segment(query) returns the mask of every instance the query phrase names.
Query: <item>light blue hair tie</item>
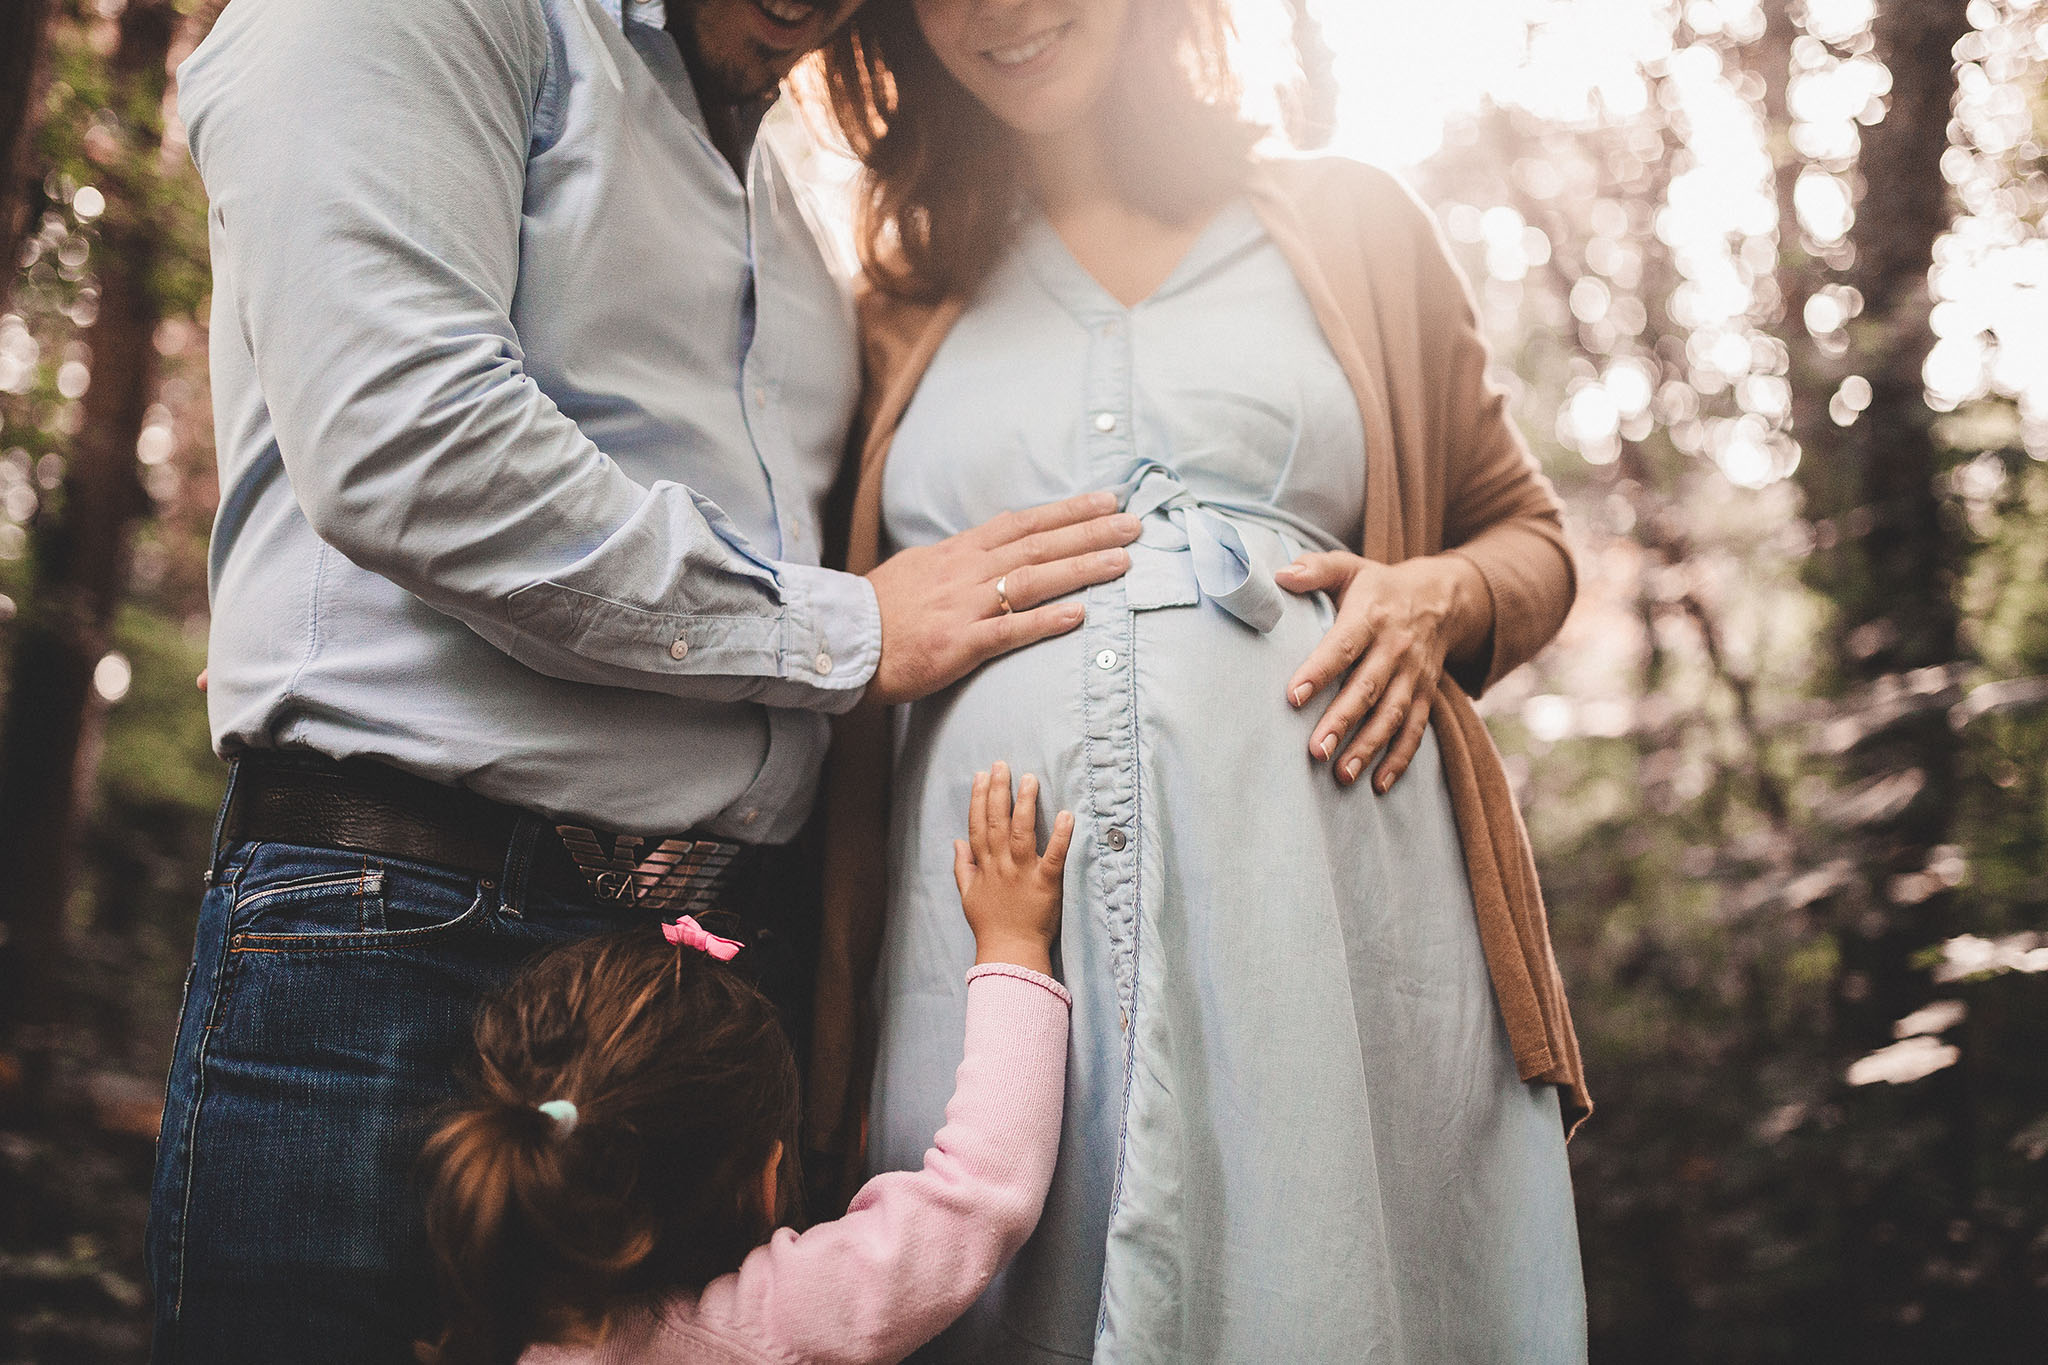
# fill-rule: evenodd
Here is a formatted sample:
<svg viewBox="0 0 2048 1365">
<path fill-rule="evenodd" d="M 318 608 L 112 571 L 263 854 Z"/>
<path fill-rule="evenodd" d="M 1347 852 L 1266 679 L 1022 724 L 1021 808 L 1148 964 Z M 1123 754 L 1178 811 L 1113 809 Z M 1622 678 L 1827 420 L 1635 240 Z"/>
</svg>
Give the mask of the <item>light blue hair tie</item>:
<svg viewBox="0 0 2048 1365">
<path fill-rule="evenodd" d="M 574 1103 L 565 1099 L 555 1099 L 537 1105 L 537 1110 L 555 1122 L 557 1137 L 566 1137 L 576 1126 L 579 1119 L 579 1111 Z"/>
</svg>

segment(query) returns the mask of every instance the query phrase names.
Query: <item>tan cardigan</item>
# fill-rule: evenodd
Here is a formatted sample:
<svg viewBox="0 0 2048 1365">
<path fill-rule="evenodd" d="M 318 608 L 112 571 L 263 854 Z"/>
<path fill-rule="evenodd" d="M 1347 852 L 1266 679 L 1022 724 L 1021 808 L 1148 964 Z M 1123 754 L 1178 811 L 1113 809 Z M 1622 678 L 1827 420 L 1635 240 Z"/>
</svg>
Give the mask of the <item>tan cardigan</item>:
<svg viewBox="0 0 2048 1365">
<path fill-rule="evenodd" d="M 1262 162 L 1248 187 L 1252 204 L 1297 277 L 1361 406 L 1368 459 L 1363 555 L 1385 563 L 1451 549 L 1477 566 L 1491 591 L 1494 623 L 1490 656 L 1441 680 L 1430 712 L 1467 863 L 1485 956 L 1520 1074 L 1562 1086 L 1566 1127 L 1574 1128 L 1591 1109 L 1528 840 L 1498 753 L 1470 698 L 1535 655 L 1560 629 L 1576 589 L 1556 497 L 1486 378 L 1488 358 L 1467 287 L 1425 207 L 1394 177 L 1355 162 L 1322 158 Z M 856 1160 L 863 1137 L 874 1033 L 870 992 L 882 928 L 890 751 L 886 712 L 864 706 L 840 721 L 827 771 L 825 911 L 810 1084 L 809 1142 L 815 1149 Z M 870 293 L 861 306 L 866 386 L 845 568 L 866 573 L 879 560 L 882 474 L 894 433 L 930 361 L 964 307 L 961 299 L 924 307 Z"/>
</svg>

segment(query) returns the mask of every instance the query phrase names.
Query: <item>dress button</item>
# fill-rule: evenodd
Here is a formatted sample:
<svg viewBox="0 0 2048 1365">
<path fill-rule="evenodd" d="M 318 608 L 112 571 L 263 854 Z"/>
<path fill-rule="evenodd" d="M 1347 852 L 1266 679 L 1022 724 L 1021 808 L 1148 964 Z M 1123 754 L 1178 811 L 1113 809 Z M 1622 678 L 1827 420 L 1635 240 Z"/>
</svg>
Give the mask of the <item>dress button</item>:
<svg viewBox="0 0 2048 1365">
<path fill-rule="evenodd" d="M 1118 660 L 1114 651 L 1105 649 L 1099 652 L 1095 657 L 1096 666 L 1103 670 L 1109 670 L 1116 667 Z"/>
<path fill-rule="evenodd" d="M 1098 432 L 1109 433 L 1116 429 L 1117 421 L 1115 414 L 1106 411 L 1097 413 L 1094 419 L 1094 427 Z"/>
<path fill-rule="evenodd" d="M 821 675 L 829 674 L 833 667 L 833 660 L 829 653 L 821 652 L 816 657 L 814 661 L 814 669 Z"/>
<path fill-rule="evenodd" d="M 676 661 L 683 661 L 690 650 L 688 644 L 684 639 L 678 638 L 671 643 L 668 651 L 671 658 Z"/>
<path fill-rule="evenodd" d="M 1127 837 L 1121 828 L 1113 828 L 1107 832 L 1106 840 L 1110 848 L 1115 851 L 1122 851 L 1127 846 Z"/>
<path fill-rule="evenodd" d="M 756 822 L 760 813 L 758 808 L 751 808 L 742 814 L 741 819 L 742 824 L 750 826 Z"/>
<path fill-rule="evenodd" d="M 768 395 L 765 387 L 757 386 L 753 390 L 753 399 L 757 408 L 766 408 L 768 401 Z"/>
</svg>

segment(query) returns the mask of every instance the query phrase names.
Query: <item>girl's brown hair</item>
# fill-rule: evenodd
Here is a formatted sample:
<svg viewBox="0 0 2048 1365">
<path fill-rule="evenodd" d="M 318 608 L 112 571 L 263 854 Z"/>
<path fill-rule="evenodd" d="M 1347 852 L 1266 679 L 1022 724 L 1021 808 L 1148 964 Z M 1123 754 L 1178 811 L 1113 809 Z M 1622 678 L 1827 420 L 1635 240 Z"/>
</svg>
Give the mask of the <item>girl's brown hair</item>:
<svg viewBox="0 0 2048 1365">
<path fill-rule="evenodd" d="M 785 1153 L 777 1189 L 794 1192 L 798 1086 L 794 1057 L 772 1006 L 752 985 L 697 951 L 670 947 L 653 927 L 588 940 L 551 951 L 482 1008 L 476 1024 L 477 1068 L 471 1091 L 428 1140 L 422 1156 L 427 1229 L 441 1279 L 447 1323 L 437 1354 L 442 1365 L 509 1365 L 532 1342 L 592 1338 L 629 1302 L 702 1285 L 739 1265 L 789 1210 L 759 1208 L 760 1173 L 779 1140 Z M 566 1129 L 537 1106 L 557 1099 L 575 1104 L 576 1121 Z"/>
<path fill-rule="evenodd" d="M 924 302 L 971 291 L 1011 239 L 1022 167 L 1010 131 L 949 73 L 925 40 L 910 0 L 870 0 L 822 52 L 818 73 L 836 125 L 866 169 L 855 221 L 856 245 L 868 278 L 890 295 Z M 1171 223 L 1186 223 L 1238 189 L 1250 169 L 1250 151 L 1263 132 L 1238 113 L 1239 86 L 1228 57 L 1232 29 L 1226 0 L 1132 0 L 1114 87 L 1101 112 L 1118 180 L 1135 207 Z"/>
</svg>

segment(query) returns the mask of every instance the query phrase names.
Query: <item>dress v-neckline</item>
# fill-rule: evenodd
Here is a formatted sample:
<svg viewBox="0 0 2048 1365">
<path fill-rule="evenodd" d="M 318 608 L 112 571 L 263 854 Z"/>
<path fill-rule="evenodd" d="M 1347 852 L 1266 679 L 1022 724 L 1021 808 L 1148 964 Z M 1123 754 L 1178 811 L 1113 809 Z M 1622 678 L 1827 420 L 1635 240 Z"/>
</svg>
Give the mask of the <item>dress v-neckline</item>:
<svg viewBox="0 0 2048 1365">
<path fill-rule="evenodd" d="M 1032 208 L 1022 243 L 1025 261 L 1042 286 L 1071 313 L 1080 316 L 1128 316 L 1174 294 L 1261 237 L 1264 227 L 1241 195 L 1226 202 L 1208 220 L 1168 274 L 1144 298 L 1127 305 L 1096 277 L 1080 260 L 1041 209 Z"/>
</svg>

